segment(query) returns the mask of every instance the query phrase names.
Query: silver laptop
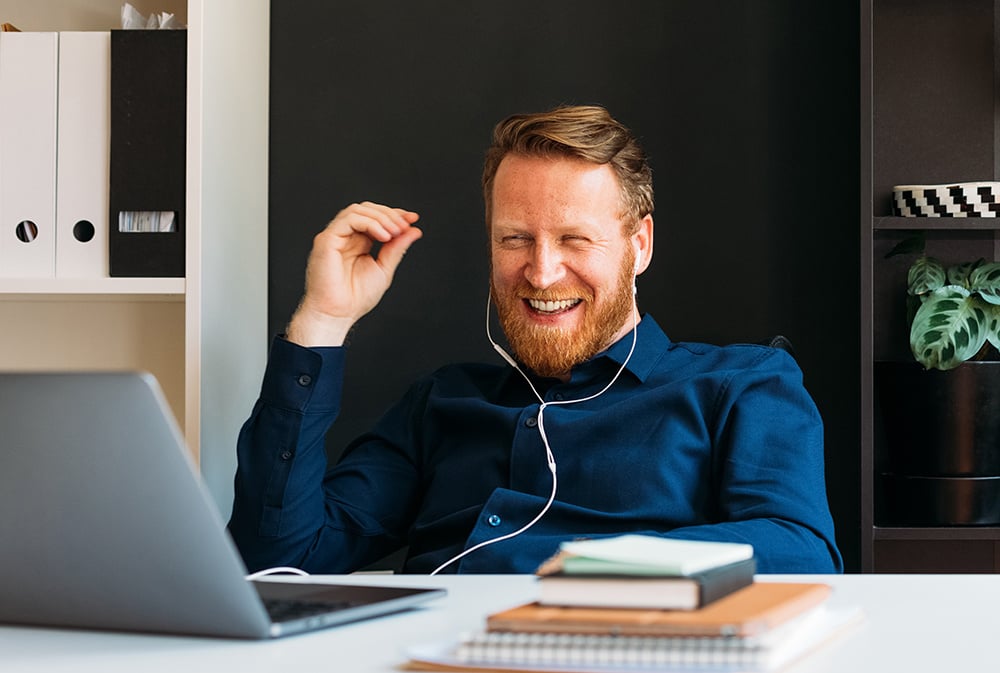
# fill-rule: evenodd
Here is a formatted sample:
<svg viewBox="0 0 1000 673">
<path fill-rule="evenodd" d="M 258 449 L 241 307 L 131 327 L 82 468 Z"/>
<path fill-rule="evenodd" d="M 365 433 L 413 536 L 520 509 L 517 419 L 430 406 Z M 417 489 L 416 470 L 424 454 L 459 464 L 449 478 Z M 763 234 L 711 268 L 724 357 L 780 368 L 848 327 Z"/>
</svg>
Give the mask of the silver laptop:
<svg viewBox="0 0 1000 673">
<path fill-rule="evenodd" d="M 0 378 L 0 619 L 1 623 L 246 638 L 272 638 L 403 610 L 444 594 L 443 589 L 247 581 L 241 559 L 199 477 L 157 383 L 150 375 L 129 373 L 1 373 Z"/>
</svg>

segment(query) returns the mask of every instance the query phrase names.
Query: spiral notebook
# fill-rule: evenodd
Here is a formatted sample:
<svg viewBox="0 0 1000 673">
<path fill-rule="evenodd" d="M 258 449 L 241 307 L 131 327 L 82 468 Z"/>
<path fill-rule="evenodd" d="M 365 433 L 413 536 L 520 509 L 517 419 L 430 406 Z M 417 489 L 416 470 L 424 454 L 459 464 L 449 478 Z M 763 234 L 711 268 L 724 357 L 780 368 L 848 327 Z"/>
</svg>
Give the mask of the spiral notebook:
<svg viewBox="0 0 1000 673">
<path fill-rule="evenodd" d="M 502 632 L 481 632 L 465 636 L 453 641 L 412 648 L 405 653 L 410 658 L 406 669 L 430 671 L 470 671 L 560 673 L 625 673 L 654 671 L 681 673 L 707 673 L 764 672 L 778 670 L 810 653 L 861 621 L 864 613 L 858 608 L 833 608 L 821 605 L 763 635 L 747 637 L 704 636 L 666 637 Z"/>
</svg>

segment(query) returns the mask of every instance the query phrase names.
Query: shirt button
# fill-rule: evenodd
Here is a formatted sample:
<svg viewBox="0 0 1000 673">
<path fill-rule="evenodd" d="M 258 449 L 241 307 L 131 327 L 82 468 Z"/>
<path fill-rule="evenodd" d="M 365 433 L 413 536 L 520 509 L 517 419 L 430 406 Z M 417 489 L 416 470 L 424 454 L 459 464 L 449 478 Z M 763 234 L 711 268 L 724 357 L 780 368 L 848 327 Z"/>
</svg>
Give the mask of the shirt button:
<svg viewBox="0 0 1000 673">
<path fill-rule="evenodd" d="M 487 522 L 489 526 L 493 527 L 497 527 L 502 523 L 502 519 L 499 515 L 493 514 L 488 517 Z"/>
<path fill-rule="evenodd" d="M 561 393 L 555 393 L 553 398 L 557 401 L 561 401 L 564 400 L 564 395 Z"/>
<path fill-rule="evenodd" d="M 529 417 L 529 418 L 525 420 L 525 425 L 528 427 L 535 427 L 537 424 L 537 418 L 533 417 Z"/>
<path fill-rule="evenodd" d="M 312 382 L 312 377 L 307 374 L 302 374 L 297 378 L 297 383 L 301 386 L 305 387 L 310 385 Z"/>
<path fill-rule="evenodd" d="M 293 455 L 291 451 L 286 450 L 281 453 L 281 459 L 286 461 L 291 459 Z"/>
</svg>

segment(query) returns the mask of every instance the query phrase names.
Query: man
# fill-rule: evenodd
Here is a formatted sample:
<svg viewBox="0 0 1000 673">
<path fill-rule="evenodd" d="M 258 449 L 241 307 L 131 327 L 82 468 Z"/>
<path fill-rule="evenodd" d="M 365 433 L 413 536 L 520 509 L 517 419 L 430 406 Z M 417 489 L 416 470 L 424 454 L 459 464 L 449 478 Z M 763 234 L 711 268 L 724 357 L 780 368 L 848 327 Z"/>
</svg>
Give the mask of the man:
<svg viewBox="0 0 1000 673">
<path fill-rule="evenodd" d="M 312 572 L 341 573 L 355 570 L 406 546 L 406 572 L 531 572 L 565 540 L 635 532 L 681 538 L 752 543 L 760 572 L 825 572 L 842 570 L 825 493 L 821 421 L 793 360 L 785 352 L 758 346 L 717 347 L 670 342 L 650 315 L 640 317 L 635 301 L 634 278 L 648 267 L 653 251 L 653 195 L 650 168 L 634 136 L 600 107 L 563 107 L 545 113 L 513 116 L 497 125 L 484 167 L 483 186 L 491 255 L 491 296 L 513 355 L 497 345 L 506 364 L 452 365 L 419 382 L 367 433 L 351 443 L 338 464 L 327 470 L 323 437 L 339 411 L 346 336 L 354 323 L 378 304 L 407 248 L 421 236 L 417 213 L 367 202 L 347 207 L 316 237 L 307 267 L 305 294 L 283 337 L 274 340 L 259 399 L 239 438 L 235 503 L 230 529 L 251 569 L 292 565 Z"/>
</svg>

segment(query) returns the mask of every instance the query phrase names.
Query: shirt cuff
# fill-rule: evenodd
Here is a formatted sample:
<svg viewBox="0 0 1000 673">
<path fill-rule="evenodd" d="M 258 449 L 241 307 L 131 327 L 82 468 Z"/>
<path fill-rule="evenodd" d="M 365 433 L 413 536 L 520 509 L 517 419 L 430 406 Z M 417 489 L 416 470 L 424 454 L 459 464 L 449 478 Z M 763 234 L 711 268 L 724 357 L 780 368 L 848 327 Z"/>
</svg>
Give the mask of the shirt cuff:
<svg viewBox="0 0 1000 673">
<path fill-rule="evenodd" d="M 339 409 L 341 400 L 345 357 L 345 347 L 303 347 L 278 336 L 273 339 L 263 380 L 260 398 L 268 404 L 302 412 L 326 412 Z"/>
</svg>

